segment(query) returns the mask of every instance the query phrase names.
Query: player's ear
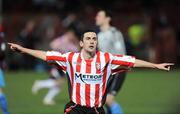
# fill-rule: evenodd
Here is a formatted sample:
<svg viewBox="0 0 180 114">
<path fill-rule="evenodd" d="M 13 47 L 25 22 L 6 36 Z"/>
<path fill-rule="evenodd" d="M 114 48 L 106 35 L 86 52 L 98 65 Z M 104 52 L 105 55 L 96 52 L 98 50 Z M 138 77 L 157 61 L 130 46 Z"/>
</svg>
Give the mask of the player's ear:
<svg viewBox="0 0 180 114">
<path fill-rule="evenodd" d="M 80 41 L 80 46 L 82 49 L 83 45 L 83 41 Z"/>
<path fill-rule="evenodd" d="M 112 21 L 111 20 L 111 17 L 107 17 L 108 22 Z"/>
</svg>

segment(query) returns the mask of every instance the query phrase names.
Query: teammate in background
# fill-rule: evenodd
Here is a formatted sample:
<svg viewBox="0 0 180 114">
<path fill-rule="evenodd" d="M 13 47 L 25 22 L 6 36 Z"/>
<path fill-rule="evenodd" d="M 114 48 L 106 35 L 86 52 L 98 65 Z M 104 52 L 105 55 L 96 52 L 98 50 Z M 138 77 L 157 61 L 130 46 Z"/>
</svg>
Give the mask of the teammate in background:
<svg viewBox="0 0 180 114">
<path fill-rule="evenodd" d="M 98 42 L 97 36 L 95 32 L 91 31 L 88 31 L 83 34 L 80 43 L 81 48 L 82 46 L 81 52 L 77 53 L 73 52 L 62 54 L 58 52 L 52 51 L 44 51 L 29 49 L 13 43 L 8 43 L 11 49 L 15 51 L 27 54 L 43 60 L 51 63 L 52 64 L 56 64 L 62 68 L 63 70 L 67 72 L 68 76 L 68 83 L 70 99 L 71 99 L 69 103 L 67 103 L 64 110 L 65 114 L 105 114 L 103 107 L 106 100 L 107 91 L 108 83 L 108 79 L 114 74 L 122 70 L 127 70 L 133 67 L 141 67 L 154 68 L 169 71 L 172 63 L 168 63 L 156 64 L 137 59 L 135 57 L 123 55 L 114 55 L 108 52 L 104 53 L 97 50 Z"/>
<path fill-rule="evenodd" d="M 64 79 L 66 75 L 61 69 L 58 69 L 54 67 L 52 67 L 49 72 L 50 76 L 50 78 L 46 80 L 36 80 L 32 88 L 32 92 L 35 94 L 41 89 L 48 88 L 49 90 L 45 97 L 44 96 L 43 103 L 46 105 L 54 105 L 55 103 L 54 99 L 56 95 L 60 92 L 62 87 L 63 87 L 64 81 Z M 79 41 L 77 37 L 78 37 L 76 31 L 72 29 L 70 29 L 61 36 L 53 40 L 50 44 L 51 49 L 55 51 L 57 51 L 61 53 L 65 53 L 70 51 L 77 52 L 79 51 Z"/>
<path fill-rule="evenodd" d="M 3 88 L 5 85 L 4 79 L 3 77 L 4 73 L 3 75 L 3 70 L 5 63 L 4 65 L 5 53 L 6 46 L 4 40 L 4 33 L 3 32 L 1 22 L 0 24 L 0 106 L 2 110 L 3 114 L 9 114 L 8 109 L 6 97 L 4 93 L 3 92 Z"/>
<path fill-rule="evenodd" d="M 121 32 L 114 27 L 110 24 L 112 17 L 111 12 L 104 10 L 99 10 L 97 14 L 95 19 L 96 21 L 96 25 L 99 26 L 100 30 L 100 31 L 98 34 L 98 39 L 99 45 L 98 43 L 99 50 L 105 52 L 109 52 L 112 54 L 121 54 L 125 55 L 126 54 L 126 50 L 123 36 L 122 36 Z M 111 76 L 109 90 L 108 88 L 108 93 L 106 101 L 106 105 L 108 113 L 111 114 L 122 114 L 123 112 L 121 106 L 116 102 L 115 101 L 115 97 L 120 90 L 122 86 L 125 79 L 126 73 L 127 72 L 123 72 L 116 74 L 112 76 Z"/>
</svg>

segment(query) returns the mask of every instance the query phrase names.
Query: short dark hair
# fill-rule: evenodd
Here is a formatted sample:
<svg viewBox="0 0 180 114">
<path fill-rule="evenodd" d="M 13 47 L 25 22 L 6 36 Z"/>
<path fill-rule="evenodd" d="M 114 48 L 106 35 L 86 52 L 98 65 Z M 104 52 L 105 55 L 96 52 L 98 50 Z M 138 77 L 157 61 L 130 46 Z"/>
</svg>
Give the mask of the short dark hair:
<svg viewBox="0 0 180 114">
<path fill-rule="evenodd" d="M 92 29 L 93 30 L 90 29 L 88 30 L 86 30 L 82 32 L 80 39 L 80 41 L 83 41 L 84 35 L 85 33 L 89 32 L 93 32 L 97 34 L 97 32 L 96 31 Z"/>
<path fill-rule="evenodd" d="M 106 17 L 108 17 L 112 18 L 112 12 L 110 10 L 106 9 L 102 9 L 98 11 L 103 11 L 104 12 Z"/>
</svg>

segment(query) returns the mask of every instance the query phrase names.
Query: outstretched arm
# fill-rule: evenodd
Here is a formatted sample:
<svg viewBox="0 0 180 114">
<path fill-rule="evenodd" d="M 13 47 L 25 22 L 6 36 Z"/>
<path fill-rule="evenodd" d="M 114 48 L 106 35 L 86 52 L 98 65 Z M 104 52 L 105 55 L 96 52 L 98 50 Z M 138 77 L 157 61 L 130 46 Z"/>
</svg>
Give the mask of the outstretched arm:
<svg viewBox="0 0 180 114">
<path fill-rule="evenodd" d="M 170 70 L 170 66 L 175 65 L 172 63 L 166 63 L 156 64 L 148 62 L 142 60 L 136 59 L 135 62 L 134 67 L 142 67 L 155 68 L 168 71 Z"/>
<path fill-rule="evenodd" d="M 25 48 L 17 44 L 13 43 L 8 43 L 8 45 L 10 45 L 11 50 L 23 53 L 30 55 L 43 60 L 46 61 L 46 52 L 44 51 L 36 50 Z"/>
</svg>

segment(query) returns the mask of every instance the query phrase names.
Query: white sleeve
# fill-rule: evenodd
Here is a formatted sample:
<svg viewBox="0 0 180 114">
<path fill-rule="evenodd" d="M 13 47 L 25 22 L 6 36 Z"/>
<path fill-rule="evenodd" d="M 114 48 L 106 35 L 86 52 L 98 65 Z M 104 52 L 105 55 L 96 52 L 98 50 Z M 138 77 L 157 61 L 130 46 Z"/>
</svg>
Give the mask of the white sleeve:
<svg viewBox="0 0 180 114">
<path fill-rule="evenodd" d="M 111 67 L 112 74 L 114 74 L 120 72 L 129 70 L 130 68 L 134 66 L 135 61 L 135 57 L 131 56 L 114 54 L 113 56 L 112 54 Z"/>
<path fill-rule="evenodd" d="M 62 54 L 58 52 L 54 51 L 47 51 L 46 56 L 46 61 L 51 64 L 56 65 L 56 68 L 57 66 L 59 70 L 60 69 L 66 71 L 67 67 L 67 58 L 69 54 L 69 53 Z"/>
</svg>

